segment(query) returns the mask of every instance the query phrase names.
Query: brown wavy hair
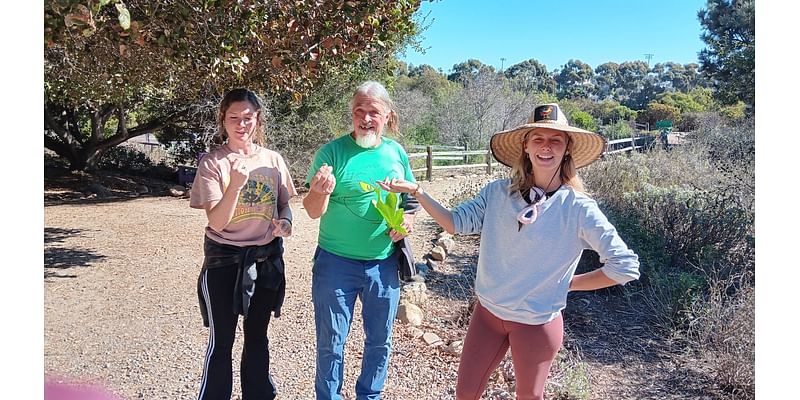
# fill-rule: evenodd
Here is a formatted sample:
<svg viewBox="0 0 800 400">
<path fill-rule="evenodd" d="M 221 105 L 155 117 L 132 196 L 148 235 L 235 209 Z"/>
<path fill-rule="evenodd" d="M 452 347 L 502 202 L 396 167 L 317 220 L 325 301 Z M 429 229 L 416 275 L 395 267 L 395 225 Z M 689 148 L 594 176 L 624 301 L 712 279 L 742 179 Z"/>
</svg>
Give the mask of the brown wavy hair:
<svg viewBox="0 0 800 400">
<path fill-rule="evenodd" d="M 224 127 L 224 121 L 225 115 L 231 104 L 237 102 L 246 101 L 252 104 L 256 110 L 257 114 L 257 127 L 256 125 L 253 141 L 260 146 L 265 147 L 266 145 L 265 131 L 266 119 L 263 109 L 263 102 L 257 94 L 245 88 L 237 88 L 229 91 L 225 94 L 219 105 L 219 111 L 217 115 L 217 124 L 218 130 L 211 142 L 217 146 L 222 146 L 227 140 L 227 133 Z"/>
</svg>

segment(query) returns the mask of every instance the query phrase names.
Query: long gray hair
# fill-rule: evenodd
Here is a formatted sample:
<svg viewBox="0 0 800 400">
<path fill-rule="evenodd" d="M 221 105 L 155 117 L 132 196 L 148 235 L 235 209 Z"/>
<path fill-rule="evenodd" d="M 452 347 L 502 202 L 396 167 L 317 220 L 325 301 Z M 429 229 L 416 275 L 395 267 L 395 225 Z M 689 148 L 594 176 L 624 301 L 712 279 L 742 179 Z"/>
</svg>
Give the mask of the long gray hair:
<svg viewBox="0 0 800 400">
<path fill-rule="evenodd" d="M 352 112 L 353 109 L 355 96 L 361 95 L 373 98 L 378 100 L 384 104 L 384 109 L 389 115 L 387 126 L 393 134 L 399 134 L 399 117 L 394 109 L 394 105 L 385 87 L 380 83 L 376 81 L 366 81 L 357 87 L 351 99 L 349 105 Z"/>
</svg>

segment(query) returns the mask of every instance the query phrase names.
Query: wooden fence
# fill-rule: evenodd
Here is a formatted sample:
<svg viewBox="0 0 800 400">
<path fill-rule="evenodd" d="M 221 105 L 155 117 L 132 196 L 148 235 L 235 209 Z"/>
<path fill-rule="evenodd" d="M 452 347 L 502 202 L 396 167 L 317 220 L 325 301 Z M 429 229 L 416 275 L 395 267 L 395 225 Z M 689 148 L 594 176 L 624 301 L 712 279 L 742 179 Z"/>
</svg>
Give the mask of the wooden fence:
<svg viewBox="0 0 800 400">
<path fill-rule="evenodd" d="M 492 167 L 500 164 L 494 160 L 489 150 L 468 150 L 465 146 L 461 147 L 457 146 L 409 146 L 409 150 L 415 150 L 424 149 L 424 152 L 413 152 L 408 154 L 409 159 L 422 158 L 426 158 L 426 167 L 413 169 L 412 172 L 426 171 L 426 180 L 432 181 L 433 170 L 456 169 L 485 168 L 487 174 L 492 174 Z M 454 165 L 434 165 L 434 160 L 462 161 L 462 163 Z M 482 155 L 485 161 L 481 163 L 468 164 L 469 160 L 469 156 L 475 156 Z"/>
<path fill-rule="evenodd" d="M 432 181 L 433 170 L 460 169 L 484 168 L 487 174 L 491 174 L 494 167 L 500 165 L 493 157 L 489 149 L 479 150 L 469 150 L 465 147 L 455 146 L 420 146 L 416 145 L 408 147 L 408 150 L 426 150 L 422 152 L 417 151 L 408 153 L 409 159 L 426 158 L 426 167 L 412 169 L 413 172 L 426 171 L 425 180 Z M 642 149 L 650 145 L 654 138 L 651 136 L 639 136 L 629 138 L 619 139 L 607 142 L 607 146 L 603 155 L 610 155 Z M 459 160 L 463 163 L 452 165 L 434 165 L 435 160 L 446 160 L 450 161 Z M 468 156 L 475 156 L 482 154 L 484 161 L 480 163 L 468 163 Z"/>
</svg>

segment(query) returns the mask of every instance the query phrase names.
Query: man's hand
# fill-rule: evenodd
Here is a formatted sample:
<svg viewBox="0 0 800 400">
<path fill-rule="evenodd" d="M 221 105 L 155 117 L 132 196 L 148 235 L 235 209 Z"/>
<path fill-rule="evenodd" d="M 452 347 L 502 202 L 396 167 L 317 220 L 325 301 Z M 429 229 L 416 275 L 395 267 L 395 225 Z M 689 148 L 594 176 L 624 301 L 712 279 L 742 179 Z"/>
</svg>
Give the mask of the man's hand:
<svg viewBox="0 0 800 400">
<path fill-rule="evenodd" d="M 403 214 L 405 220 L 401 224 L 402 227 L 405 228 L 408 234 L 412 234 L 415 218 L 415 214 Z M 393 242 L 397 242 L 401 240 L 408 235 L 401 234 L 393 229 L 390 229 L 388 233 Z"/>
<path fill-rule="evenodd" d="M 332 172 L 332 167 L 325 164 L 323 164 L 318 171 L 312 178 L 310 185 L 310 190 L 323 195 L 330 195 L 333 191 L 336 185 L 336 179 Z"/>
</svg>

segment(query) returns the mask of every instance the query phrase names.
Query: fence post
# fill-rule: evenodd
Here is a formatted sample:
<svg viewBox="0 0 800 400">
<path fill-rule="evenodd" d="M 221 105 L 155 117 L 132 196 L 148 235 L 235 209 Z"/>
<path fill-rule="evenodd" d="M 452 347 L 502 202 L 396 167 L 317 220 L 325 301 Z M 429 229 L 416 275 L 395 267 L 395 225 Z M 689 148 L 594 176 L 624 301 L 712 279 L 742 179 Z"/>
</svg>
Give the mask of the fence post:
<svg viewBox="0 0 800 400">
<path fill-rule="evenodd" d="M 427 146 L 427 150 L 426 167 L 427 167 L 426 174 L 426 178 L 428 182 L 432 181 L 433 158 L 432 153 L 432 146 L 428 145 L 430 146 Z"/>
<path fill-rule="evenodd" d="M 635 140 L 636 136 L 636 132 L 632 132 L 631 135 L 631 152 L 637 151 L 636 150 L 636 144 Z"/>
<path fill-rule="evenodd" d="M 468 164 L 468 156 L 465 154 L 463 158 L 463 162 L 465 166 L 466 165 Z M 466 153 L 468 150 L 468 145 L 466 142 L 463 147 L 464 147 L 464 152 Z"/>
<path fill-rule="evenodd" d="M 492 160 L 491 150 L 489 148 L 486 153 L 486 162 L 487 164 L 486 169 L 486 173 L 487 175 L 491 175 L 492 173 L 492 164 L 491 160 Z"/>
</svg>

